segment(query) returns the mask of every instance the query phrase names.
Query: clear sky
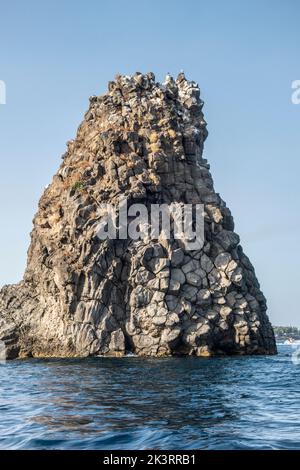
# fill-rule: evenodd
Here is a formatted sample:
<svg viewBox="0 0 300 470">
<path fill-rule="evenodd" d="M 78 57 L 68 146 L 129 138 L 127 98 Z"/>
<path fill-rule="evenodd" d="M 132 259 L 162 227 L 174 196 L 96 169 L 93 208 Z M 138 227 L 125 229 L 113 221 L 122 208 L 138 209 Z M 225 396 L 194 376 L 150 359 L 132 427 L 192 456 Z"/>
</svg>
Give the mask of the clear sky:
<svg viewBox="0 0 300 470">
<path fill-rule="evenodd" d="M 126 0 L 100 1 L 92 0 L 0 1 L 0 79 L 6 82 L 8 103 L 0 106 L 0 143 L 1 173 L 0 196 L 0 285 L 16 282 L 22 278 L 33 217 L 43 189 L 51 180 L 59 165 L 66 141 L 74 137 L 78 126 L 88 106 L 88 96 L 105 92 L 109 81 L 118 73 L 153 72 L 160 81 L 168 71 L 175 75 L 183 68 L 187 77 L 199 82 L 205 104 L 204 111 L 210 133 L 205 148 L 205 157 L 209 160 L 216 188 L 232 211 L 243 246 L 253 263 L 269 305 L 269 316 L 274 324 L 292 324 L 300 326 L 299 285 L 300 250 L 299 193 L 300 165 L 299 160 L 300 126 L 300 106 L 291 103 L 292 81 L 300 78 L 300 1 L 296 0 L 204 0 Z"/>
</svg>

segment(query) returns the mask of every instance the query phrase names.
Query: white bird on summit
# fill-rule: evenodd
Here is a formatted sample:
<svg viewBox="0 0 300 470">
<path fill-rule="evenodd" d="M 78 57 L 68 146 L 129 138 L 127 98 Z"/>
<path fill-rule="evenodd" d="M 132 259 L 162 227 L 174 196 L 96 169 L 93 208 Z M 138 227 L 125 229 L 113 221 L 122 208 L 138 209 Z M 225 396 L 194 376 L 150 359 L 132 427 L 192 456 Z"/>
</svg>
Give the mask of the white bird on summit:
<svg viewBox="0 0 300 470">
<path fill-rule="evenodd" d="M 165 85 L 172 81 L 172 77 L 169 72 L 168 72 L 166 76 L 163 84 Z"/>
</svg>

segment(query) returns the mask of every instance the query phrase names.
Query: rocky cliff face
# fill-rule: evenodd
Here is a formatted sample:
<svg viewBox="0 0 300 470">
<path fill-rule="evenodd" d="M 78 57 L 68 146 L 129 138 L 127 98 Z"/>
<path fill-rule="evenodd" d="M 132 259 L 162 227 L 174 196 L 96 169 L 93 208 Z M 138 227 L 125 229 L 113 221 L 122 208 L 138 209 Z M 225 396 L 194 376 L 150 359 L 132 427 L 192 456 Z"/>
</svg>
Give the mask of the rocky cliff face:
<svg viewBox="0 0 300 470">
<path fill-rule="evenodd" d="M 266 301 L 261 291 L 252 265 L 240 246 L 230 211 L 214 189 L 208 163 L 202 156 L 203 146 L 207 133 L 198 86 L 180 74 L 176 81 L 168 76 L 165 85 L 157 84 L 152 73 L 144 75 L 137 73 L 133 77 L 119 76 L 109 84 L 109 91 L 103 96 L 90 98 L 90 106 L 74 140 L 69 142 L 60 168 L 41 198 L 32 233 L 27 266 L 23 281 L 17 285 L 5 286 L 0 293 L 0 338 L 6 345 L 9 358 L 19 357 L 111 355 L 120 356 L 130 352 L 146 356 L 159 356 L 179 354 L 205 356 L 220 354 L 271 354 L 276 352 L 273 331 L 266 314 Z M 203 203 L 205 210 L 205 243 L 201 249 L 188 251 L 179 240 L 98 240 L 97 231 L 103 202 L 116 203 L 121 193 L 129 203 Z"/>
</svg>

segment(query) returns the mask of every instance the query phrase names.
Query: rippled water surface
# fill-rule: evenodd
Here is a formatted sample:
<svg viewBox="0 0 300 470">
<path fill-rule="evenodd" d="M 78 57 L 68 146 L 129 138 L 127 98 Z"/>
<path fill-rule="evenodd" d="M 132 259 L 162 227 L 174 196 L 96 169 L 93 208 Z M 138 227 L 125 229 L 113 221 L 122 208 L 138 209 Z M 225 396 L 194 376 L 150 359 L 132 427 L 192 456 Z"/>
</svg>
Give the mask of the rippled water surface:
<svg viewBox="0 0 300 470">
<path fill-rule="evenodd" d="M 290 358 L 294 350 L 291 346 L 279 346 L 279 356 L 255 357 L 142 359 L 133 357 L 119 359 L 97 358 L 93 359 L 41 360 L 23 360 L 11 362 L 0 366 L 0 449 L 145 449 L 158 448 L 165 449 L 300 449 L 300 365 L 294 365 Z"/>
</svg>

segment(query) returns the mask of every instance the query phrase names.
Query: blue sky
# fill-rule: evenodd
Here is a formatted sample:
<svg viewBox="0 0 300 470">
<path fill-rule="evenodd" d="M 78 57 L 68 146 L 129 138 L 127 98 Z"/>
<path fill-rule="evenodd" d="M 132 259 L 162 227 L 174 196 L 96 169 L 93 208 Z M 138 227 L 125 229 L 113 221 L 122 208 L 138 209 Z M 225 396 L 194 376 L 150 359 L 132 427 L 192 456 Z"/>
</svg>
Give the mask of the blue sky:
<svg viewBox="0 0 300 470">
<path fill-rule="evenodd" d="M 268 300 L 270 318 L 276 324 L 300 324 L 298 299 L 300 254 L 299 247 L 300 224 L 299 219 L 299 139 L 300 107 L 291 103 L 292 81 L 300 79 L 299 42 L 300 2 L 296 0 L 206 1 L 201 0 L 169 1 L 118 0 L 110 1 L 19 1 L 0 2 L 0 79 L 5 81 L 7 89 L 7 105 L 0 105 L 0 147 L 1 169 L 0 199 L 1 215 L 0 250 L 0 285 L 19 281 L 23 274 L 33 217 L 43 188 L 50 182 L 59 165 L 67 141 L 75 136 L 76 130 L 88 106 L 88 96 L 105 92 L 108 83 L 116 74 L 153 71 L 160 80 L 168 72 L 175 75 L 183 68 L 188 78 L 199 82 L 205 104 L 204 110 L 209 132 L 204 155 L 209 160 L 216 188 L 232 211 L 244 249 L 254 264 L 263 290 Z"/>
</svg>

